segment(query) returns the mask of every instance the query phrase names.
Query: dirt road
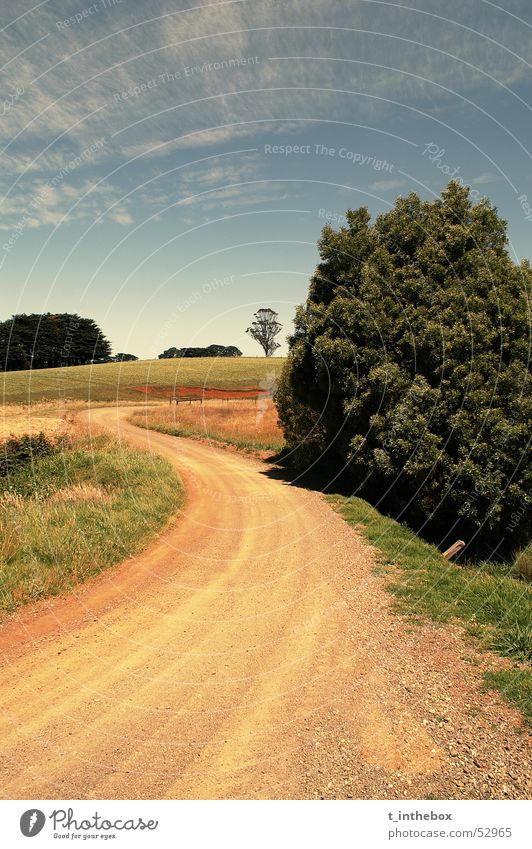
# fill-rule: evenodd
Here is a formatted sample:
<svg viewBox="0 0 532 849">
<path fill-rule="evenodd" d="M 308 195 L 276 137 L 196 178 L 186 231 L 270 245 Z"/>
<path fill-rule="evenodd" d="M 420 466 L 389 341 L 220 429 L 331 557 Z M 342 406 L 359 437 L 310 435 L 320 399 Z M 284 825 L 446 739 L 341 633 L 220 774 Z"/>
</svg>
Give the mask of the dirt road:
<svg viewBox="0 0 532 849">
<path fill-rule="evenodd" d="M 2 675 L 0 686 L 0 784 L 3 798 L 333 798 L 522 797 L 526 795 L 526 743 L 517 713 L 505 707 L 497 695 L 479 693 L 480 674 L 456 629 L 431 626 L 411 629 L 390 611 L 383 580 L 374 573 L 373 551 L 317 495 L 267 476 L 260 462 L 197 442 L 144 431 L 125 422 L 129 412 L 106 409 L 92 412 L 93 422 L 119 431 L 127 441 L 165 456 L 178 468 L 189 496 L 182 515 L 146 552 L 80 587 L 74 595 L 24 609 L 0 627 Z"/>
</svg>

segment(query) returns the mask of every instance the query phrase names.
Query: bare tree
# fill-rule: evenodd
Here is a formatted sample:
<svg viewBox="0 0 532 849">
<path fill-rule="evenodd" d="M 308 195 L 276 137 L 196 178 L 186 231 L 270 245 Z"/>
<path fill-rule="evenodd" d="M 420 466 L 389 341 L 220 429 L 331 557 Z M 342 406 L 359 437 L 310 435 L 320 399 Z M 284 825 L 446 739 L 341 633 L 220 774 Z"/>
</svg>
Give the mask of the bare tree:
<svg viewBox="0 0 532 849">
<path fill-rule="evenodd" d="M 246 332 L 250 334 L 254 340 L 260 344 L 264 351 L 266 357 L 271 357 L 280 346 L 275 340 L 283 326 L 277 321 L 278 315 L 275 311 L 269 308 L 262 308 L 254 314 L 254 320 L 251 326 L 247 328 Z"/>
</svg>

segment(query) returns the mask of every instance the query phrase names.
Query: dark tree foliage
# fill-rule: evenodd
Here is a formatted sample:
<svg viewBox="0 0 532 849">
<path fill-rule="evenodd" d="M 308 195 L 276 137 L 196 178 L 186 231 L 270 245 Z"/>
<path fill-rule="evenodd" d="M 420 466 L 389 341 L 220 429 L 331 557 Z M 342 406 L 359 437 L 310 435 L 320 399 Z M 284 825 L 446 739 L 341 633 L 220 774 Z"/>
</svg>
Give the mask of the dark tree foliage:
<svg viewBox="0 0 532 849">
<path fill-rule="evenodd" d="M 47 314 L 19 314 L 6 321 L 0 323 L 0 369 L 8 371 L 14 370 L 48 368 L 108 361 L 111 353 L 111 346 L 96 323 L 91 319 L 81 317 L 75 314 Z"/>
<path fill-rule="evenodd" d="M 139 361 L 136 355 L 125 353 L 120 352 L 115 355 L 112 359 L 112 361 L 117 362 Z"/>
<path fill-rule="evenodd" d="M 529 449 L 532 415 L 529 362 L 531 266 L 527 261 L 515 266 L 509 255 L 505 223 L 486 199 L 473 206 L 468 189 L 453 181 L 436 201 L 424 202 L 415 193 L 397 200 L 392 210 L 379 216 L 372 226 L 367 209 L 347 212 L 348 225 L 337 231 L 326 225 L 319 243 L 321 261 L 311 281 L 307 303 L 298 309 L 288 359 L 277 395 L 278 410 L 288 445 L 301 465 L 323 456 L 348 468 L 359 493 L 387 512 L 437 541 L 463 539 L 476 551 L 506 553 L 531 540 L 532 468 Z"/>
<path fill-rule="evenodd" d="M 254 314 L 254 320 L 251 326 L 247 328 L 246 332 L 250 334 L 254 340 L 258 342 L 263 349 L 266 357 L 271 357 L 280 346 L 276 339 L 283 326 L 277 320 L 279 314 L 270 308 L 262 308 Z"/>
<path fill-rule="evenodd" d="M 11 437 L 2 444 L 0 455 L 0 477 L 7 477 L 23 467 L 32 464 L 36 458 L 53 454 L 60 450 L 61 442 L 50 440 L 42 431 L 38 435 L 24 435 L 20 437 Z"/>
<path fill-rule="evenodd" d="M 216 357 L 238 357 L 242 356 L 242 352 L 234 346 L 226 346 L 214 344 L 204 348 L 200 347 L 179 348 L 171 347 L 159 355 L 159 359 L 179 358 Z"/>
</svg>

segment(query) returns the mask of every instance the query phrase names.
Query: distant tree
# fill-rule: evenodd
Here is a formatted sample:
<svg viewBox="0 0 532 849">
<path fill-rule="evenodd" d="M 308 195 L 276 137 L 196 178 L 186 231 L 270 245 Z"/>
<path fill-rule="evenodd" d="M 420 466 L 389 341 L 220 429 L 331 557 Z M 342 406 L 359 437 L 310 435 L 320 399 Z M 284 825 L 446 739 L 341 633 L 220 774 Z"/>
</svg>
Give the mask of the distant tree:
<svg viewBox="0 0 532 849">
<path fill-rule="evenodd" d="M 112 359 L 115 362 L 138 361 L 138 357 L 132 354 L 124 353 L 120 352 L 115 355 Z"/>
<path fill-rule="evenodd" d="M 179 356 L 178 349 L 174 346 L 167 349 L 157 356 L 160 359 L 168 359 L 175 358 Z"/>
<path fill-rule="evenodd" d="M 283 326 L 277 320 L 279 314 L 270 308 L 261 308 L 258 312 L 254 314 L 254 320 L 251 326 L 247 328 L 246 332 L 250 334 L 254 340 L 258 342 L 263 349 L 266 357 L 271 357 L 275 351 L 281 346 L 275 341 Z"/>
<path fill-rule="evenodd" d="M 242 356 L 242 352 L 235 346 L 225 346 L 213 344 L 204 349 L 198 349 L 204 351 L 200 356 L 217 357 L 238 357 Z"/>
<path fill-rule="evenodd" d="M 91 319 L 81 317 L 76 314 L 46 314 L 19 314 L 6 321 L 0 323 L 0 369 L 7 371 L 33 368 L 34 369 L 76 365 L 109 361 L 111 353 L 111 346 L 96 323 Z"/>
<path fill-rule="evenodd" d="M 191 347 L 179 349 L 175 347 L 171 347 L 159 355 L 159 359 L 182 358 L 217 357 L 238 357 L 242 356 L 242 352 L 234 346 L 226 346 L 214 344 L 207 347 Z"/>
<path fill-rule="evenodd" d="M 529 446 L 532 423 L 532 402 L 530 376 L 530 300 L 532 272 L 528 261 L 516 266 L 509 254 L 505 223 L 486 199 L 473 206 L 467 188 L 452 181 L 439 198 L 426 202 L 413 192 L 371 222 L 366 208 L 346 212 L 347 223 L 337 231 L 326 225 L 319 243 L 321 260 L 312 279 L 306 304 L 298 308 L 286 366 L 276 400 L 287 445 L 303 466 L 324 456 L 349 470 L 355 491 L 394 516 L 440 541 L 451 532 L 450 542 L 461 537 L 487 557 L 495 549 L 499 553 L 528 545 L 532 530 L 532 464 Z"/>
</svg>

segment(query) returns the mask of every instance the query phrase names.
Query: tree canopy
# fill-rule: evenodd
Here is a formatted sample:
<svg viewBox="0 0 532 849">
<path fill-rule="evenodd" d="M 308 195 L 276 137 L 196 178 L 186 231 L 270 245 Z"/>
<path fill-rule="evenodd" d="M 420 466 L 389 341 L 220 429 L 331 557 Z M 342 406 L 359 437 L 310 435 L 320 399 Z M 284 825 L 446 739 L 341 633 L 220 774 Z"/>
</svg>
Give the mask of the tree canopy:
<svg viewBox="0 0 532 849">
<path fill-rule="evenodd" d="M 18 314 L 0 324 L 0 368 L 4 371 L 58 367 L 108 361 L 111 353 L 111 346 L 94 320 L 67 313 L 58 314 L 47 313 L 43 314 Z"/>
<path fill-rule="evenodd" d="M 397 200 L 394 207 L 371 223 L 367 208 L 347 211 L 347 225 L 336 231 L 326 225 L 319 242 L 321 260 L 312 279 L 306 304 L 298 308 L 288 359 L 277 396 L 280 419 L 291 454 L 301 466 L 325 456 L 348 468 L 358 492 L 384 510 L 437 540 L 462 538 L 485 553 L 514 548 L 529 541 L 532 498 L 532 466 L 528 450 L 532 418 L 530 386 L 530 302 L 532 271 L 527 260 L 516 266 L 509 256 L 505 223 L 486 199 L 473 206 L 467 188 L 452 181 L 438 200 L 424 202 L 414 193 Z"/>
<path fill-rule="evenodd" d="M 172 347 L 166 350 L 159 355 L 159 359 L 179 358 L 212 357 L 238 357 L 242 356 L 242 352 L 235 346 L 226 346 L 215 344 L 204 347 L 194 347 L 180 348 Z"/>
<path fill-rule="evenodd" d="M 119 352 L 111 359 L 115 362 L 123 362 L 138 361 L 138 357 L 135 355 L 129 353 Z"/>
<path fill-rule="evenodd" d="M 271 357 L 280 346 L 276 339 L 283 326 L 277 321 L 279 314 L 270 308 L 260 308 L 254 315 L 254 320 L 251 325 L 246 331 L 253 339 L 259 343 L 263 350 L 266 357 Z"/>
</svg>

